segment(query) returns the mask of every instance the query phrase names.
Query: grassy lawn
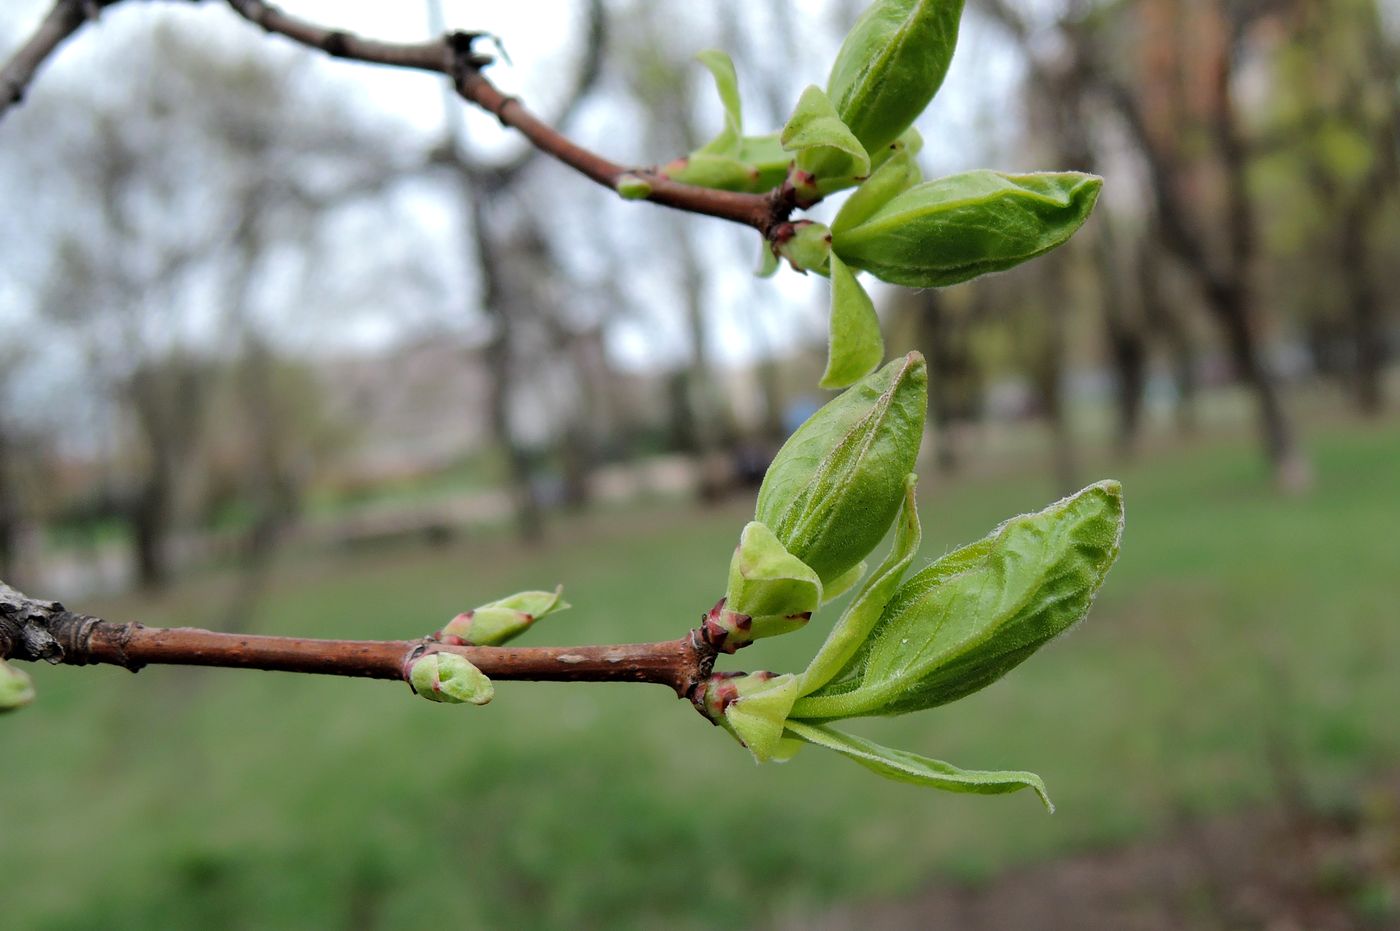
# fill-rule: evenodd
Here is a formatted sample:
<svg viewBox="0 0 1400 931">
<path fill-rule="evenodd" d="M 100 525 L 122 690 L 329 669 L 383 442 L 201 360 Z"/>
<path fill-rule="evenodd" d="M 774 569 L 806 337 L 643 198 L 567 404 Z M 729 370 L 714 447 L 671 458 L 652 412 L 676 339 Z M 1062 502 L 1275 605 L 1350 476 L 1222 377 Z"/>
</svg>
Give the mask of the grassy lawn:
<svg viewBox="0 0 1400 931">
<path fill-rule="evenodd" d="M 22 928 L 636 927 L 756 924 L 859 898 L 906 893 L 938 875 L 979 878 L 1011 865 L 1164 830 L 1172 821 L 1265 799 L 1285 779 L 1301 778 L 1318 795 L 1341 795 L 1365 776 L 1400 764 L 1400 543 L 1400 430 L 1387 430 L 1335 426 L 1312 437 L 1318 483 L 1311 497 L 1289 502 L 1272 494 L 1245 439 L 1090 470 L 1123 479 L 1129 510 L 1124 552 L 1088 622 L 997 685 L 956 705 L 906 718 L 857 723 L 853 730 L 971 768 L 1031 768 L 1043 775 L 1060 810 L 1048 817 L 1030 794 L 990 798 L 948 795 L 883 781 L 840 758 L 809 750 L 788 765 L 757 768 L 739 747 L 658 686 L 501 684 L 487 709 L 433 706 L 390 684 L 220 671 L 35 669 L 40 702 L 0 722 L 0 926 Z M 282 569 L 255 624 L 260 631 L 356 637 L 414 637 L 481 599 L 562 581 L 575 608 L 531 635 L 530 643 L 670 638 L 691 625 L 722 589 L 729 552 L 747 511 L 741 504 L 709 514 L 676 508 L 581 519 L 536 553 L 488 538 L 433 551 L 401 549 L 296 564 Z M 924 487 L 925 555 L 933 556 L 1053 497 L 1042 478 L 1014 475 Z M 153 623 L 208 623 L 230 583 L 208 577 L 151 606 L 129 600 L 83 607 Z M 820 615 L 805 632 L 744 651 L 744 668 L 800 668 L 823 635 Z"/>
</svg>

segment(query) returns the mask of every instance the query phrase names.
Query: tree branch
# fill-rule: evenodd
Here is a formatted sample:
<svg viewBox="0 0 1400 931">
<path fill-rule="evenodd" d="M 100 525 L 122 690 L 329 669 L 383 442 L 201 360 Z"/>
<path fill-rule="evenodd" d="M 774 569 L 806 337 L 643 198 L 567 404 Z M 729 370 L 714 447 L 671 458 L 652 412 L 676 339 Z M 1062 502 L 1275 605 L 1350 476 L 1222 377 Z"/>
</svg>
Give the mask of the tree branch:
<svg viewBox="0 0 1400 931">
<path fill-rule="evenodd" d="M 86 21 L 115 0 L 56 0 L 32 36 L 15 52 L 0 71 L 0 120 L 11 107 L 21 103 L 37 71 L 65 40 L 75 33 Z"/>
<path fill-rule="evenodd" d="M 717 653 L 694 633 L 673 641 L 597 646 L 516 648 L 448 645 L 427 639 L 372 641 L 316 639 L 222 633 L 194 628 L 154 628 L 135 623 L 120 624 L 66 610 L 60 603 L 36 600 L 0 582 L 0 659 L 75 665 L 110 664 L 136 671 L 147 665 L 190 665 L 371 678 L 403 681 L 410 661 L 436 651 L 463 655 L 490 678 L 504 680 L 619 682 L 644 682 L 668 685 L 681 697 L 692 697 L 699 683 L 709 676 Z"/>
<path fill-rule="evenodd" d="M 723 191 L 675 182 L 651 169 L 628 168 L 580 146 L 535 116 L 515 98 L 502 93 L 480 71 L 491 59 L 471 51 L 478 33 L 454 32 L 437 41 L 413 44 L 387 43 L 320 26 L 287 14 L 265 0 L 226 0 L 237 14 L 268 31 L 338 58 L 442 73 L 452 78 L 459 96 L 496 117 L 503 125 L 521 132 L 536 148 L 611 190 L 624 175 L 637 175 L 652 187 L 646 200 L 694 213 L 716 217 L 752 227 L 766 235 L 788 217 L 796 204 L 790 192 L 780 189 L 765 195 Z"/>
</svg>

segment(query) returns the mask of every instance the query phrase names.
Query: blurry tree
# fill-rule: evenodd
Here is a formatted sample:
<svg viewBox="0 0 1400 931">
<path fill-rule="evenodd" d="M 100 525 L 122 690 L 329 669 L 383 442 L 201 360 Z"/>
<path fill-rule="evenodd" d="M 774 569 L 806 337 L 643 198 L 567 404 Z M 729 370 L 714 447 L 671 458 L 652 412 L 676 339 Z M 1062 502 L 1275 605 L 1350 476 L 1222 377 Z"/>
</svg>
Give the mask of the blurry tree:
<svg viewBox="0 0 1400 931">
<path fill-rule="evenodd" d="M 444 137 L 432 156 L 432 165 L 444 169 L 461 217 L 462 239 L 474 252 L 470 259 L 478 277 L 478 293 L 465 302 L 468 309 L 480 307 L 489 321 L 491 336 L 485 356 L 492 384 L 485 403 L 496 443 L 504 455 L 517 530 L 522 540 L 538 541 L 544 534 L 543 514 L 531 456 L 516 431 L 511 413 L 520 378 L 538 367 L 540 358 L 521 345 L 520 327 L 533 324 L 558 337 L 568 331 L 557 315 L 565 311 L 568 302 L 554 302 L 548 292 L 555 264 L 549 245 L 525 193 L 540 150 L 525 145 L 504 161 L 483 156 L 471 150 L 462 128 L 463 114 L 451 87 L 444 90 L 447 119 Z M 565 126 L 599 76 L 605 39 L 606 18 L 602 0 L 588 0 L 578 62 L 553 125 Z M 444 32 L 440 2 L 429 0 L 429 21 L 433 32 Z M 577 469 L 589 458 L 577 444 L 564 457 Z M 575 475 L 570 483 L 576 493 L 587 484 Z M 565 444 L 581 442 L 579 436 L 566 433 Z"/>
<path fill-rule="evenodd" d="M 53 195 L 92 205 L 85 224 L 40 231 L 58 241 L 44 284 L 43 313 L 77 335 L 86 347 L 89 373 L 106 401 L 124 411 L 134 451 L 125 461 L 132 468 L 119 504 L 131 531 L 136 578 L 146 587 L 163 586 L 170 572 L 169 538 L 185 495 L 192 493 L 197 470 L 189 469 L 205 438 L 209 406 L 229 357 L 239 358 L 244 401 L 257 411 L 249 417 L 247 489 L 256 502 L 248 551 L 258 562 L 293 508 L 294 472 L 274 448 L 279 405 L 271 396 L 269 335 L 262 332 L 256 290 L 277 245 L 308 240 L 316 223 L 332 222 L 334 205 L 380 191 L 387 161 L 378 146 L 329 103 L 311 121 L 285 91 L 293 76 L 285 60 L 211 49 L 185 31 L 159 28 L 141 43 L 142 67 L 125 73 L 133 105 L 115 117 L 85 88 L 73 88 L 51 119 L 28 141 L 53 157 L 73 162 L 60 172 L 44 164 L 44 178 L 61 178 L 69 187 Z M 106 53 L 129 56 L 131 47 Z"/>
<path fill-rule="evenodd" d="M 1400 168 L 1400 51 L 1385 27 L 1376 0 L 1341 0 L 1332 4 L 1294 3 L 1287 19 L 1289 37 L 1274 71 L 1263 155 L 1277 163 L 1274 175 L 1287 182 L 1301 178 L 1312 203 L 1301 203 L 1296 189 L 1270 198 L 1272 226 L 1303 229 L 1282 246 L 1273 264 L 1276 274 L 1313 305 L 1306 314 L 1319 368 L 1339 372 L 1349 383 L 1359 411 L 1375 416 L 1383 407 L 1382 374 L 1388 355 L 1385 300 L 1378 270 L 1385 241 L 1379 220 L 1396 207 Z"/>
</svg>

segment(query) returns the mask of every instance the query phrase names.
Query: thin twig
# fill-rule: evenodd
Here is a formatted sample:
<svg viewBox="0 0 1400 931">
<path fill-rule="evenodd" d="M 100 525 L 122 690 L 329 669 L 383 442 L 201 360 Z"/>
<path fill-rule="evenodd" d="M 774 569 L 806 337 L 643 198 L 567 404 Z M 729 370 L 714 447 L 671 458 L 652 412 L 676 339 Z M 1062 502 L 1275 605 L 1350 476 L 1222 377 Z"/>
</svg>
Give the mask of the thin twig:
<svg viewBox="0 0 1400 931">
<path fill-rule="evenodd" d="M 65 40 L 73 34 L 102 7 L 109 5 L 117 0 L 86 0 L 55 0 L 54 4 L 31 37 L 19 47 L 0 71 L 0 120 L 11 107 L 21 103 L 37 71 Z"/>
<path fill-rule="evenodd" d="M 110 664 L 136 671 L 147 665 L 191 665 L 401 680 L 410 661 L 434 651 L 461 654 L 492 679 L 579 682 L 627 681 L 663 684 L 675 690 L 678 696 L 689 697 L 710 673 L 716 654 L 699 636 L 689 635 L 672 641 L 596 646 L 515 648 L 446 645 L 429 639 L 369 641 L 300 638 L 223 633 L 195 628 L 156 628 L 134 623 L 121 624 L 68 611 L 59 603 L 36 600 L 0 582 L 0 659 L 75 665 Z"/>
<path fill-rule="evenodd" d="M 442 73 L 452 78 L 458 93 L 466 100 L 497 117 L 501 123 L 522 133 L 535 147 L 604 186 L 613 189 L 625 175 L 635 175 L 646 181 L 652 189 L 646 200 L 694 213 L 717 217 L 753 227 L 766 236 L 789 216 L 795 205 L 791 191 L 782 188 L 766 195 L 723 191 L 676 182 L 651 169 L 627 168 L 577 144 L 531 113 L 518 99 L 502 93 L 480 71 L 490 60 L 471 51 L 478 34 L 457 32 L 432 42 L 403 44 L 367 39 L 347 32 L 326 28 L 288 14 L 263 0 L 226 0 L 239 15 L 266 30 L 338 58 Z"/>
</svg>

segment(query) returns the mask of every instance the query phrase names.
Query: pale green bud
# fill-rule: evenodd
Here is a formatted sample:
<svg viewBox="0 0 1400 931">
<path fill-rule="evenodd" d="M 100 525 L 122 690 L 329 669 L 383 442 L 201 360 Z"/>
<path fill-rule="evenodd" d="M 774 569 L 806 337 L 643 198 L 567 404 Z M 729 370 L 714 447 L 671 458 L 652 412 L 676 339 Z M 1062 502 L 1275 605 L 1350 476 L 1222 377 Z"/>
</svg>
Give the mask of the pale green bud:
<svg viewBox="0 0 1400 931">
<path fill-rule="evenodd" d="M 35 694 L 30 677 L 24 672 L 0 659 L 0 713 L 16 710 L 29 704 L 34 700 Z"/>
<path fill-rule="evenodd" d="M 431 652 L 414 659 L 410 665 L 407 678 L 415 693 L 431 701 L 446 703 L 468 703 L 483 705 L 491 701 L 494 695 L 494 687 L 489 678 L 463 656 L 449 652 Z"/>
</svg>

